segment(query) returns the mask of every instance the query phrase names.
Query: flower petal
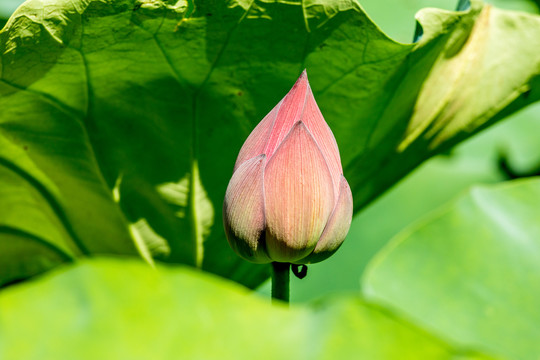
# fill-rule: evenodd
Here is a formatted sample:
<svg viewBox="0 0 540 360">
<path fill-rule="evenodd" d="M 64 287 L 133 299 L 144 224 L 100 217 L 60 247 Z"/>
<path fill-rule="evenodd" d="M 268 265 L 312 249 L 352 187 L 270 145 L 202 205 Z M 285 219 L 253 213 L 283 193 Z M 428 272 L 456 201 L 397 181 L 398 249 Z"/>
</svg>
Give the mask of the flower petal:
<svg viewBox="0 0 540 360">
<path fill-rule="evenodd" d="M 271 261 L 267 255 L 264 242 L 264 230 L 265 224 L 264 207 L 263 184 L 263 173 L 266 162 L 266 155 L 260 155 L 241 164 L 234 173 L 230 181 L 226 192 L 223 210 L 223 217 L 228 240 L 232 248 L 240 255 L 247 260 L 259 263 L 267 263 Z"/>
<path fill-rule="evenodd" d="M 343 172 L 337 143 L 333 134 L 327 123 L 326 123 L 313 95 L 311 88 L 308 85 L 306 103 L 302 119 L 310 133 L 312 134 L 326 160 L 332 177 L 336 202 L 338 196 L 340 184 L 340 180 Z"/>
<path fill-rule="evenodd" d="M 278 113 L 269 137 L 267 145 L 264 152 L 267 156 L 270 159 L 281 143 L 296 123 L 300 120 L 304 110 L 305 103 L 308 86 L 307 75 L 305 70 L 304 70 L 294 85 L 288 93 L 282 100 Z"/>
<path fill-rule="evenodd" d="M 269 161 L 264 174 L 265 215 L 266 219 L 266 245 L 268 254 L 273 261 L 291 262 L 302 258 L 311 253 L 320 237 L 334 206 L 334 196 L 331 176 L 323 156 L 314 139 L 302 122 L 298 122 L 291 131 Z"/>
<path fill-rule="evenodd" d="M 248 137 L 241 148 L 234 167 L 234 171 L 244 162 L 254 157 L 264 154 L 276 117 L 281 106 L 282 102 L 280 102 L 273 108 L 255 128 Z"/>
<path fill-rule="evenodd" d="M 348 184 L 345 178 L 341 175 L 340 187 L 340 191 L 336 206 L 325 228 L 323 233 L 314 250 L 310 255 L 298 262 L 302 264 L 319 262 L 329 257 L 338 250 L 338 249 L 343 242 L 349 230 L 351 223 L 353 211 L 353 202 L 352 193 Z"/>
</svg>

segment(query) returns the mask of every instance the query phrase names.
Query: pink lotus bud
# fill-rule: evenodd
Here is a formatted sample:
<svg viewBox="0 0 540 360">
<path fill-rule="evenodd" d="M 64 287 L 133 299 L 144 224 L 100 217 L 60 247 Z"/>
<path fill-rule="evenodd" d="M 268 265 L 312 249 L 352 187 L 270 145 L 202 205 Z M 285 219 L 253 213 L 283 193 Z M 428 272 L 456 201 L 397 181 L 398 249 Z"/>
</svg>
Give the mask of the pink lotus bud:
<svg viewBox="0 0 540 360">
<path fill-rule="evenodd" d="M 225 229 L 230 246 L 241 256 L 247 260 L 258 263 L 266 263 L 274 261 L 301 264 L 319 262 L 333 254 L 345 239 L 351 223 L 353 206 L 351 189 L 343 175 L 339 152 L 335 139 L 316 104 L 305 70 L 290 91 L 258 125 L 249 136 L 240 151 L 226 192 L 223 212 Z"/>
</svg>

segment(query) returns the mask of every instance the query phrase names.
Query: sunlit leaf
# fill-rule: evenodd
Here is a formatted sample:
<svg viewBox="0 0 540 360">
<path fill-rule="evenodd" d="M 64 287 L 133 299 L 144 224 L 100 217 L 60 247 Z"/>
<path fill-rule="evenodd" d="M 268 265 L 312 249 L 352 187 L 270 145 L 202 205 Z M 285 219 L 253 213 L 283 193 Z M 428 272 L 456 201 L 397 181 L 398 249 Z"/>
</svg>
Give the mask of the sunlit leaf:
<svg viewBox="0 0 540 360">
<path fill-rule="evenodd" d="M 537 204 L 540 197 L 540 179 L 515 181 L 502 185 L 475 188 L 444 209 L 399 235 L 390 246 L 376 257 L 368 268 L 364 283 L 368 297 L 398 310 L 417 323 L 456 344 L 484 349 L 508 359 L 537 359 L 540 352 L 539 338 L 540 300 L 540 209 Z"/>
<path fill-rule="evenodd" d="M 408 359 L 412 360 L 489 359 L 478 353 L 456 349 L 387 312 L 356 297 L 335 298 L 307 307 L 294 307 L 274 306 L 238 285 L 185 268 L 159 268 L 155 271 L 139 262 L 107 259 L 99 259 L 60 271 L 39 280 L 5 290 L 0 296 L 0 359 L 46 360 L 67 359 L 272 359 L 360 359 L 383 360 Z"/>
</svg>

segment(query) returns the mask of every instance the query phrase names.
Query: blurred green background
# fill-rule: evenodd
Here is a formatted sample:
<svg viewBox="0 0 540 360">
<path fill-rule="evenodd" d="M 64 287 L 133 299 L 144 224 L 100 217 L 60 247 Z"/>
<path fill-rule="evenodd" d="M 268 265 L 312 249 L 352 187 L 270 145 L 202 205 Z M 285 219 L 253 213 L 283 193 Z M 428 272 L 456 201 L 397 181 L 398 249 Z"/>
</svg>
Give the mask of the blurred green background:
<svg viewBox="0 0 540 360">
<path fill-rule="evenodd" d="M 530 173 L 540 166 L 540 143 L 535 135 L 540 133 L 540 103 L 527 108 L 459 146 L 448 153 L 432 159 L 423 165 L 355 217 L 347 239 L 339 251 L 330 259 L 322 263 L 310 266 L 307 278 L 303 280 L 291 279 L 291 300 L 298 302 L 308 301 L 330 293 L 349 291 L 356 292 L 360 291 L 360 279 L 369 260 L 395 235 L 407 226 L 448 201 L 474 184 L 500 182 L 509 178 L 501 168 L 499 159 L 504 156 L 513 172 L 520 174 Z M 426 7 L 436 7 L 451 10 L 456 8 L 457 0 L 358 0 L 376 24 L 393 39 L 400 42 L 411 42 L 416 27 L 414 16 L 419 9 Z M 524 0 L 499 0 L 487 2 L 502 8 L 539 13 L 540 1 Z M 4 25 L 8 17 L 23 1 L 19 0 L 0 0 L 0 26 Z M 266 298 L 270 291 L 268 281 L 259 290 Z"/>
<path fill-rule="evenodd" d="M 0 27 L 3 27 L 5 24 L 10 15 L 20 4 L 24 2 L 25 1 L 19 0 L 4 0 L 0 1 Z"/>
</svg>

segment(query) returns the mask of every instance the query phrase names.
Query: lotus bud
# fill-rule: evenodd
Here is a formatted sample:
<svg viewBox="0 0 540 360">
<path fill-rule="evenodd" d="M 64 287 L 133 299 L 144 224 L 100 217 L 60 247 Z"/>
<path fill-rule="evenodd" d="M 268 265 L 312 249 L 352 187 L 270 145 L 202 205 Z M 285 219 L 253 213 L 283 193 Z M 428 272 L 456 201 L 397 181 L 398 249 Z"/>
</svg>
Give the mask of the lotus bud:
<svg viewBox="0 0 540 360">
<path fill-rule="evenodd" d="M 229 243 L 236 253 L 247 260 L 255 263 L 284 262 L 303 264 L 318 262 L 332 255 L 344 241 L 351 223 L 353 206 L 352 193 L 343 173 L 339 152 L 335 138 L 317 106 L 305 70 L 289 92 L 256 127 L 243 144 L 235 164 L 233 174 L 226 191 L 223 213 L 225 229 Z"/>
</svg>

